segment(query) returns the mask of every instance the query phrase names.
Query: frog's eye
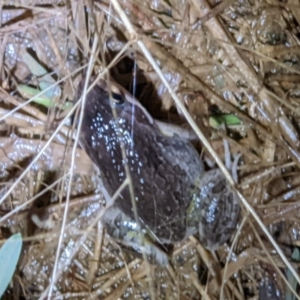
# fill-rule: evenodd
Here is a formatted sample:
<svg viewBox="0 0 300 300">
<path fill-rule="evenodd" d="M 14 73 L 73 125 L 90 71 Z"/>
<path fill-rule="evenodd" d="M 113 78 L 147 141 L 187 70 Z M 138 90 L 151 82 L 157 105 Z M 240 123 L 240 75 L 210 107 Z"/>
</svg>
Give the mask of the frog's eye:
<svg viewBox="0 0 300 300">
<path fill-rule="evenodd" d="M 123 105 L 125 101 L 123 96 L 121 94 L 117 93 L 114 93 L 113 91 L 112 96 L 112 103 L 117 106 Z"/>
</svg>

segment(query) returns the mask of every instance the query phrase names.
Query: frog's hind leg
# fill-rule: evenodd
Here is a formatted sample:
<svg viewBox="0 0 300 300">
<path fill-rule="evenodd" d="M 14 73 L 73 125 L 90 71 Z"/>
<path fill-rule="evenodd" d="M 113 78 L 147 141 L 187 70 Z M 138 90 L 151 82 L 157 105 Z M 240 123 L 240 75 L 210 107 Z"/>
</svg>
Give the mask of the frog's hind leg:
<svg viewBox="0 0 300 300">
<path fill-rule="evenodd" d="M 239 220 L 240 212 L 240 205 L 238 196 L 234 188 L 228 183 L 227 179 L 220 169 L 213 169 L 206 172 L 201 176 L 198 186 L 199 190 L 195 193 L 188 209 L 187 220 L 187 224 L 186 237 L 190 234 L 195 234 L 198 230 L 200 242 L 208 249 L 212 251 L 216 250 L 222 245 L 229 240 L 236 229 Z M 227 140 L 223 139 L 224 145 L 226 167 L 233 173 L 234 182 L 238 182 L 237 169 L 238 162 L 241 154 L 237 154 L 232 165 L 231 161 L 231 157 L 229 145 Z"/>
<path fill-rule="evenodd" d="M 228 183 L 224 175 L 219 168 L 206 172 L 201 181 L 200 187 L 200 191 L 198 195 L 198 201 L 201 205 L 199 217 L 199 230 L 200 240 L 205 247 L 213 251 L 218 249 L 223 244 L 228 241 L 236 229 L 239 218 L 240 210 L 238 196 Z"/>
<path fill-rule="evenodd" d="M 199 193 L 195 196 L 196 203 L 200 203 L 199 216 L 200 216 L 199 229 L 200 240 L 205 247 L 213 251 L 217 249 L 223 244 L 229 240 L 236 228 L 238 223 L 240 212 L 240 205 L 238 196 L 235 190 L 229 184 L 225 176 L 220 169 L 214 169 L 205 173 L 201 179 L 199 186 Z M 238 154 L 235 158 L 233 163 L 231 163 L 231 156 L 228 141 L 223 139 L 224 144 L 225 160 L 226 167 L 231 171 L 235 182 L 238 182 L 237 167 L 241 154 Z"/>
<path fill-rule="evenodd" d="M 149 238 L 145 229 L 141 229 L 135 221 L 131 218 L 122 212 L 116 205 L 107 208 L 101 220 L 103 225 L 107 230 L 108 234 L 119 242 L 126 245 L 131 247 L 140 254 L 145 253 L 149 261 L 165 266 L 168 264 L 168 257 L 166 253 L 161 249 Z"/>
</svg>

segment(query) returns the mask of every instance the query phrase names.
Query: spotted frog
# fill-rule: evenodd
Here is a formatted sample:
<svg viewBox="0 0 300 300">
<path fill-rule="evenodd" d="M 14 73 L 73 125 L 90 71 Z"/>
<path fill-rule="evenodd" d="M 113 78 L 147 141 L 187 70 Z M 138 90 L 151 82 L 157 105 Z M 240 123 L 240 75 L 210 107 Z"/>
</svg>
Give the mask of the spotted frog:
<svg viewBox="0 0 300 300">
<path fill-rule="evenodd" d="M 131 193 L 128 185 L 119 193 L 112 206 L 106 209 L 102 222 L 111 236 L 132 246 L 139 251 L 143 251 L 152 260 L 161 264 L 166 264 L 169 260 L 163 249 L 163 245 L 181 241 L 191 235 L 199 233 L 199 239 L 206 248 L 214 250 L 229 239 L 236 227 L 240 210 L 237 195 L 227 182 L 224 176 L 219 169 L 205 171 L 204 166 L 195 148 L 186 140 L 176 135 L 172 136 L 165 136 L 143 106 L 134 99 L 126 94 L 113 94 L 104 82 L 100 81 L 88 92 L 86 97 L 80 134 L 80 143 L 88 155 L 100 170 L 103 184 L 108 193 L 112 197 L 120 187 L 126 178 L 126 165 L 130 174 L 132 189 Z M 84 85 L 84 80 L 79 84 L 77 100 L 81 97 Z M 134 216 L 132 201 L 136 204 L 138 223 Z"/>
</svg>

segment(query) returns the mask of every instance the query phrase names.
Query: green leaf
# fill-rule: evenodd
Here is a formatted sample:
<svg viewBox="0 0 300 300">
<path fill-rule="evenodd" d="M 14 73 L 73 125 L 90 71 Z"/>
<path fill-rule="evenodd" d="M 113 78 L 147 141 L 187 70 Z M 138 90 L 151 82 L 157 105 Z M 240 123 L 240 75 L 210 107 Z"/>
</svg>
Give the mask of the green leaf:
<svg viewBox="0 0 300 300">
<path fill-rule="evenodd" d="M 55 103 L 49 98 L 44 94 L 42 94 L 37 97 L 36 95 L 40 94 L 41 92 L 40 90 L 24 85 L 19 85 L 18 84 L 17 89 L 22 96 L 23 97 L 27 99 L 34 98 L 33 102 L 44 106 L 48 108 L 53 107 Z M 67 102 L 62 105 L 62 110 L 64 110 L 68 109 L 72 107 L 72 103 L 71 102 Z"/>
<path fill-rule="evenodd" d="M 0 298 L 1 298 L 10 282 L 12 278 L 14 273 L 20 256 L 22 245 L 22 238 L 20 233 L 19 233 L 12 235 L 3 245 L 0 250 L 0 264 L 1 268 L 0 277 Z"/>
<path fill-rule="evenodd" d="M 218 129 L 222 124 L 226 124 L 224 125 L 228 126 L 241 125 L 241 120 L 237 117 L 231 114 L 225 114 L 223 115 L 211 116 L 209 119 L 209 125 L 213 128 Z"/>
</svg>

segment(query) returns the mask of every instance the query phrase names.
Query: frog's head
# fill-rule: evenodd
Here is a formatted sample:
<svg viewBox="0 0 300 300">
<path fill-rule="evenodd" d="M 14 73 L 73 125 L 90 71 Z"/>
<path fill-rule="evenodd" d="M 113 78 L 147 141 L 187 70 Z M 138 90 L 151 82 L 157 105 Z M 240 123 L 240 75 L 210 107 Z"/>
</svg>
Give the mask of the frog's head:
<svg viewBox="0 0 300 300">
<path fill-rule="evenodd" d="M 84 92 L 85 82 L 84 78 L 80 83 L 78 88 L 77 101 L 82 100 L 83 104 L 82 121 L 80 125 L 80 144 L 94 163 L 98 166 L 101 171 L 101 176 L 105 183 L 106 188 L 111 196 L 115 193 L 121 184 L 126 178 L 125 168 L 124 170 L 125 160 L 129 162 L 130 172 L 140 174 L 141 163 L 139 153 L 142 153 L 144 145 L 137 142 L 143 139 L 146 129 L 151 133 L 154 128 L 153 120 L 142 106 L 133 97 L 129 97 L 127 92 L 115 84 L 107 84 L 101 80 L 94 84 L 90 81 L 86 92 Z M 124 201 L 124 209 L 128 213 L 132 207 L 130 201 Z M 127 190 L 122 192 L 125 193 L 130 200 L 130 196 Z M 123 149 L 127 158 L 124 158 Z"/>
<path fill-rule="evenodd" d="M 84 77 L 79 84 L 78 88 L 77 101 L 82 98 L 85 102 L 84 106 L 86 111 L 88 111 L 89 118 L 92 119 L 94 115 L 100 123 L 100 127 L 111 122 L 114 119 L 122 119 L 123 123 L 127 122 L 129 127 L 133 121 L 137 123 L 153 124 L 153 119 L 142 105 L 122 87 L 114 83 L 106 84 L 105 80 L 100 80 L 95 84 L 90 79 L 87 91 L 84 95 L 84 88 L 86 80 Z"/>
</svg>

